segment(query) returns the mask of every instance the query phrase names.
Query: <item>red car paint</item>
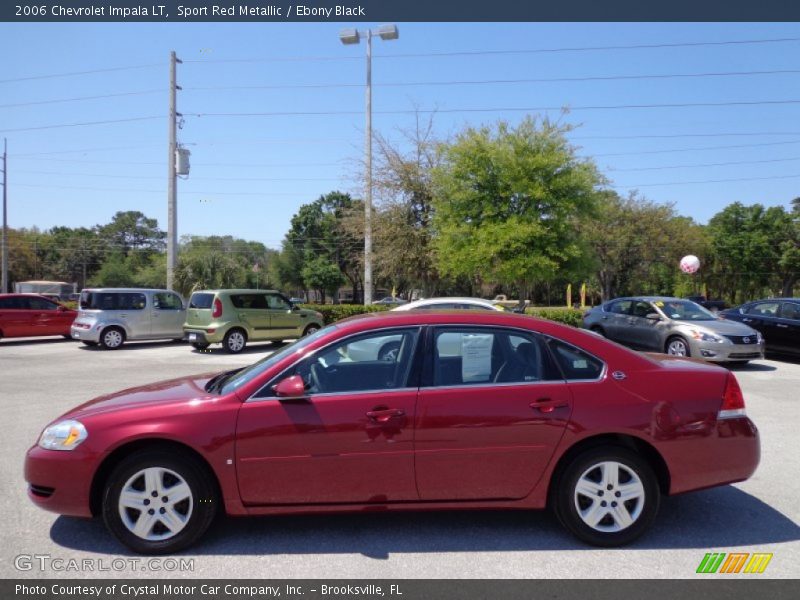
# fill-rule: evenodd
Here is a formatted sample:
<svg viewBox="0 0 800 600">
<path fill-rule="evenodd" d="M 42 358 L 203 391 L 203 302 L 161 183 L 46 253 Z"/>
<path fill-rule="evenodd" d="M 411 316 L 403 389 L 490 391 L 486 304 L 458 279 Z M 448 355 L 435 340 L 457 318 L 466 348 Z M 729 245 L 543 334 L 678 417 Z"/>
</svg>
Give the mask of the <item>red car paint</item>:
<svg viewBox="0 0 800 600">
<path fill-rule="evenodd" d="M 44 336 L 65 336 L 69 337 L 71 325 L 77 315 L 77 311 L 68 308 L 54 301 L 37 294 L 0 294 L 0 338 Z"/>
<path fill-rule="evenodd" d="M 207 462 L 216 477 L 227 514 L 236 515 L 419 509 L 485 508 L 544 508 L 559 460 L 580 445 L 612 435 L 640 441 L 660 473 L 665 493 L 674 494 L 748 479 L 759 463 L 759 438 L 754 424 L 745 416 L 721 420 L 717 417 L 730 373 L 725 369 L 689 359 L 640 354 L 581 330 L 529 317 L 487 311 L 483 313 L 406 313 L 374 314 L 342 321 L 300 351 L 293 352 L 231 394 L 217 395 L 203 390 L 211 375 L 182 378 L 127 390 L 92 400 L 60 417 L 81 420 L 89 437 L 73 451 L 52 451 L 33 446 L 26 456 L 25 473 L 31 500 L 43 508 L 67 515 L 90 516 L 97 510 L 97 495 L 103 491 L 103 462 L 133 443 L 166 440 L 188 446 Z M 451 325 L 488 326 L 527 330 L 567 342 L 601 359 L 607 365 L 599 381 L 552 381 L 536 384 L 485 384 L 447 388 L 424 385 L 395 391 L 335 394 L 317 398 L 246 401 L 293 363 L 334 341 L 362 332 L 391 327 L 429 327 Z"/>
</svg>

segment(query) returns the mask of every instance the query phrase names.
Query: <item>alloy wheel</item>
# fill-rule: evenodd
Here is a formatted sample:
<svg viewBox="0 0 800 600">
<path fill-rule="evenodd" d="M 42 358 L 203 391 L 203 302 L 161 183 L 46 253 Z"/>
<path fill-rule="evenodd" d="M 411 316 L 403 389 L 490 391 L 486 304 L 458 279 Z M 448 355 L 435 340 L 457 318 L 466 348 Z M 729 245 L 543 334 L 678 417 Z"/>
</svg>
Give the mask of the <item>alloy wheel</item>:
<svg viewBox="0 0 800 600">
<path fill-rule="evenodd" d="M 583 472 L 574 488 L 574 502 L 579 518 L 593 530 L 604 533 L 614 533 L 627 529 L 641 516 L 645 501 L 645 490 L 641 480 L 634 470 L 619 462 L 613 461 L 604 461 L 591 466 Z"/>
<path fill-rule="evenodd" d="M 674 339 L 669 342 L 667 349 L 667 354 L 675 356 L 688 356 L 689 354 L 688 349 L 686 343 L 682 340 L 678 339 Z"/>
<path fill-rule="evenodd" d="M 172 538 L 185 528 L 191 517 L 194 506 L 193 494 L 189 485 L 179 474 L 172 470 L 159 467 L 148 467 L 137 472 L 126 481 L 119 495 L 118 506 L 119 515 L 125 527 L 138 538 L 149 541 L 160 541 Z"/>
</svg>

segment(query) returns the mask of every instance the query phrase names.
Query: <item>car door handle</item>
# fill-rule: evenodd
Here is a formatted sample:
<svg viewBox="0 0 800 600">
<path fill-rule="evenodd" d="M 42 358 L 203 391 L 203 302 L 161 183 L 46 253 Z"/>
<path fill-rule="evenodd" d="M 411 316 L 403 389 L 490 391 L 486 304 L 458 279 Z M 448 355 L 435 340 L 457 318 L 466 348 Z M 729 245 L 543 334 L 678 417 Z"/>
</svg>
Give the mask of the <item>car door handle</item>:
<svg viewBox="0 0 800 600">
<path fill-rule="evenodd" d="M 127 318 L 128 316 L 128 314 L 119 314 L 120 318 Z"/>
<path fill-rule="evenodd" d="M 747 318 L 743 318 L 742 321 L 745 322 L 752 322 L 753 320 L 754 319 Z"/>
<path fill-rule="evenodd" d="M 405 416 L 405 411 L 401 409 L 381 409 L 369 411 L 365 415 L 370 419 L 380 423 L 387 422 L 391 418 Z"/>
<path fill-rule="evenodd" d="M 789 326 L 785 324 L 781 324 L 779 323 L 775 325 L 780 328 L 788 328 Z"/>
<path fill-rule="evenodd" d="M 530 408 L 545 413 L 553 412 L 554 409 L 568 406 L 568 402 L 565 400 L 554 400 L 548 397 L 540 398 L 534 401 L 529 404 Z"/>
</svg>

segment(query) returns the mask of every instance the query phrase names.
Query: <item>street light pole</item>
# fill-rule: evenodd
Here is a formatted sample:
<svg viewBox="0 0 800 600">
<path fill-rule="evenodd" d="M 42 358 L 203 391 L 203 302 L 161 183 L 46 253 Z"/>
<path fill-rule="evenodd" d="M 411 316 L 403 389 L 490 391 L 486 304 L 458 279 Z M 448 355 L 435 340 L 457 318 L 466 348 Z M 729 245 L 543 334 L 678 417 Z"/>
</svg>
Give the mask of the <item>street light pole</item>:
<svg viewBox="0 0 800 600">
<path fill-rule="evenodd" d="M 3 167 L 2 171 L 3 175 L 3 214 L 2 237 L 2 279 L 0 285 L 0 293 L 6 293 L 8 290 L 8 238 L 7 215 L 7 190 L 8 186 L 7 163 L 7 139 L 4 138 Z"/>
<path fill-rule="evenodd" d="M 365 217 L 364 240 L 364 297 L 363 301 L 366 306 L 372 303 L 372 39 L 373 35 L 377 35 L 385 41 L 398 39 L 399 35 L 397 27 L 393 25 L 383 25 L 374 30 L 359 31 L 355 29 L 345 29 L 340 32 L 340 39 L 343 44 L 358 44 L 362 35 L 366 37 L 366 120 L 365 143 L 365 165 L 366 169 L 365 182 Z"/>
</svg>

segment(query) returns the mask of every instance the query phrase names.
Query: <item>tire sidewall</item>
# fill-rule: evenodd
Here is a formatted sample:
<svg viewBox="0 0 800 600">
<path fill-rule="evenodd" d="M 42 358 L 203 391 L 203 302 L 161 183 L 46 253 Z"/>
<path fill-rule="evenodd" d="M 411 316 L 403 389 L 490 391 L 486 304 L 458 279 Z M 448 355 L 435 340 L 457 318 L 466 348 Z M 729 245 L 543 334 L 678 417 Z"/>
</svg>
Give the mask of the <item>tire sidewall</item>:
<svg viewBox="0 0 800 600">
<path fill-rule="evenodd" d="M 680 342 L 684 345 L 686 352 L 684 356 L 689 358 L 691 355 L 691 350 L 689 345 L 687 341 L 683 337 L 677 336 L 672 336 L 667 340 L 665 348 L 665 353 L 669 355 L 669 348 L 670 344 L 676 341 Z"/>
<path fill-rule="evenodd" d="M 218 498 L 215 487 L 202 467 L 198 465 L 196 460 L 174 452 L 158 451 L 143 451 L 132 455 L 122 461 L 113 471 L 106 482 L 102 506 L 103 519 L 107 527 L 118 540 L 133 551 L 143 554 L 156 555 L 176 552 L 194 543 L 208 528 L 216 512 L 218 505 Z M 186 526 L 175 536 L 166 540 L 154 541 L 143 540 L 128 530 L 119 514 L 118 503 L 121 490 L 130 477 L 139 471 L 149 467 L 162 467 L 178 473 L 186 482 L 192 490 L 192 513 Z"/>
<path fill-rule="evenodd" d="M 243 330 L 239 328 L 235 328 L 228 331 L 225 335 L 223 339 L 223 346 L 226 352 L 233 354 L 240 353 L 246 346 L 248 338 L 247 333 Z M 242 335 L 244 341 L 241 348 L 237 350 L 231 349 L 229 343 L 232 336 L 237 333 Z"/>
<path fill-rule="evenodd" d="M 563 526 L 581 540 L 594 546 L 607 547 L 621 546 L 632 542 L 644 533 L 652 524 L 657 514 L 660 503 L 660 491 L 657 479 L 650 465 L 636 453 L 621 447 L 604 447 L 588 451 L 576 457 L 566 468 L 560 476 L 553 494 L 553 509 Z M 638 519 L 629 527 L 621 531 L 612 533 L 598 531 L 583 522 L 575 507 L 574 496 L 575 487 L 582 474 L 593 465 L 606 461 L 619 462 L 635 472 L 640 479 L 645 491 L 644 507 Z"/>
<path fill-rule="evenodd" d="M 100 344 L 104 349 L 109 350 L 114 350 L 118 349 L 124 345 L 126 337 L 124 330 L 118 327 L 112 326 L 113 327 L 108 327 L 101 332 L 100 339 Z M 121 342 L 116 346 L 110 346 L 106 344 L 105 337 L 111 331 L 118 331 L 121 337 Z"/>
</svg>

